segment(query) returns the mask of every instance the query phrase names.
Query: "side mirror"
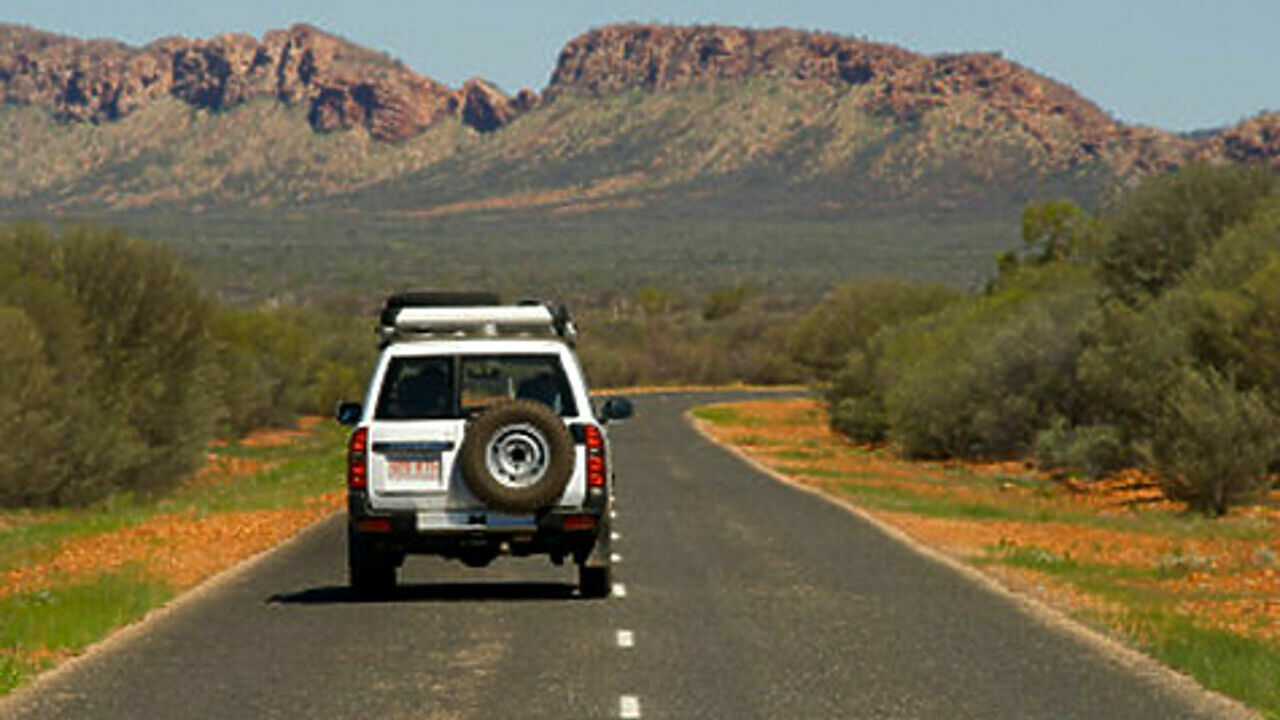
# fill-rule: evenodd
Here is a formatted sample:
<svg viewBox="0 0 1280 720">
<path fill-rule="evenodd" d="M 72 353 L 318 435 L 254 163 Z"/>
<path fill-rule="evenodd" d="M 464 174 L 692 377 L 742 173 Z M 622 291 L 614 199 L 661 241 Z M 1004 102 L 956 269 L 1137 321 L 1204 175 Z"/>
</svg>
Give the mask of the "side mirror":
<svg viewBox="0 0 1280 720">
<path fill-rule="evenodd" d="M 359 421 L 363 413 L 363 408 L 361 404 L 356 402 L 339 402 L 335 409 L 335 416 L 338 422 L 344 425 L 356 425 Z"/>
<path fill-rule="evenodd" d="M 606 421 L 617 421 L 624 420 L 633 416 L 634 412 L 634 407 L 631 401 L 625 398 L 617 397 L 606 399 L 602 406 L 600 414 L 602 419 Z"/>
</svg>

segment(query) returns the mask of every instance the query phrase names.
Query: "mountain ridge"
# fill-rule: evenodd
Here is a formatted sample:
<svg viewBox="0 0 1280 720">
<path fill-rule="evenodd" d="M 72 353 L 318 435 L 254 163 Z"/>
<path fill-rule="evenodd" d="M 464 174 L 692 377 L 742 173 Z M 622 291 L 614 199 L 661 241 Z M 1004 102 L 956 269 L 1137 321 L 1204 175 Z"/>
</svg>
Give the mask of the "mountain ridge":
<svg viewBox="0 0 1280 720">
<path fill-rule="evenodd" d="M 286 105 L 307 107 L 309 124 L 320 133 L 363 126 L 376 140 L 401 140 L 417 134 L 444 117 L 452 117 L 485 132 L 536 102 L 535 95 L 527 89 L 511 99 L 481 79 L 470 80 L 457 90 L 415 72 L 399 61 L 302 22 L 283 30 L 267 31 L 260 40 L 246 34 L 231 33 L 200 40 L 166 36 L 139 48 L 103 39 L 83 40 L 13 25 L 0 25 L 0 84 L 5 104 L 45 106 L 59 121 L 101 123 L 115 120 L 167 94 L 197 108 L 219 111 L 240 105 L 256 97 L 273 97 Z"/>
<path fill-rule="evenodd" d="M 274 205 L 343 197 L 370 198 L 369 188 L 382 188 L 413 212 L 445 206 L 490 208 L 508 196 L 539 197 L 567 206 L 636 195 L 637 188 L 666 192 L 696 186 L 730 193 L 745 185 L 822 188 L 820 204 L 846 196 L 920 198 L 958 183 L 991 193 L 1088 176 L 1095 187 L 1201 160 L 1280 164 L 1280 112 L 1262 114 L 1230 127 L 1193 136 L 1119 122 L 1074 89 L 994 53 L 923 55 L 897 46 L 833 34 L 785 29 L 623 24 L 592 29 L 566 42 L 541 94 L 526 88 L 512 97 L 478 77 L 455 89 L 421 75 L 394 59 L 309 25 L 299 24 L 261 36 L 230 34 L 206 39 L 162 38 L 139 48 L 108 40 L 81 40 L 14 25 L 0 25 L 0 121 L 22 148 L 9 148 L 15 173 L 0 185 L 0 204 L 33 208 L 144 207 L 151 203 Z M 276 146 L 238 149 L 225 142 L 227 133 L 269 137 Z M 308 140 L 291 129 L 302 117 L 317 140 Z"/>
</svg>

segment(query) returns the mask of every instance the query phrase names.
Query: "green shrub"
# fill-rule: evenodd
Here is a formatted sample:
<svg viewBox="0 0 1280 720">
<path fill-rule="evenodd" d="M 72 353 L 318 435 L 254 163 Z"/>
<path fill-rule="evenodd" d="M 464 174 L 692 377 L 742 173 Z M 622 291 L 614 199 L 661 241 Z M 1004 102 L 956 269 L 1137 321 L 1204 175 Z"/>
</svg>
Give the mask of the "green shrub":
<svg viewBox="0 0 1280 720">
<path fill-rule="evenodd" d="M 328 414 L 339 400 L 360 398 L 366 374 L 374 359 L 374 341 L 367 322 L 301 309 L 271 308 L 243 310 L 220 308 L 214 315 L 211 331 L 218 371 L 214 386 L 225 409 L 223 434 L 238 436 L 258 427 L 288 424 L 297 413 Z"/>
<path fill-rule="evenodd" d="M 180 481 L 202 461 L 204 447 L 220 409 L 206 390 L 211 368 L 205 351 L 208 306 L 189 277 L 166 251 L 129 240 L 122 233 L 83 226 L 70 229 L 57 238 L 43 227 L 27 225 L 8 228 L 0 237 L 0 256 L 10 281 L 0 292 L 0 304 L 21 309 L 30 322 L 23 334 L 38 332 L 41 342 L 27 341 L 31 348 L 41 348 L 39 361 L 49 379 L 42 388 L 22 401 L 26 410 L 60 431 L 60 437 L 45 439 L 40 430 L 33 431 L 21 448 L 6 449 L 6 463 L 34 459 L 0 480 L 7 504 L 64 504 L 85 502 L 116 491 L 159 492 Z M 33 428 L 42 424 L 28 419 L 23 425 Z"/>
<path fill-rule="evenodd" d="M 1268 406 L 1259 390 L 1242 392 L 1235 389 L 1231 381 L 1214 371 L 1200 372 L 1188 369 L 1179 374 L 1178 381 L 1164 401 L 1153 438 L 1152 455 L 1161 474 L 1161 484 L 1167 495 L 1207 514 L 1222 515 L 1233 505 L 1256 499 L 1270 486 L 1266 471 L 1280 448 L 1280 418 Z"/>
<path fill-rule="evenodd" d="M 1100 264 L 1101 276 L 1114 295 L 1131 304 L 1158 295 L 1178 282 L 1202 254 L 1232 226 L 1248 219 L 1256 210 L 1260 201 L 1276 189 L 1276 176 L 1268 170 L 1235 165 L 1217 166 L 1199 163 L 1187 166 L 1177 173 L 1154 177 L 1115 199 L 1102 213 L 1102 218 L 1111 229 L 1110 240 L 1103 251 Z"/>
<path fill-rule="evenodd" d="M 1082 350 L 1080 331 L 1097 290 L 1086 269 L 1061 264 L 1021 270 L 1002 290 L 913 323 L 894 335 L 878 365 L 877 382 L 882 386 L 890 437 L 910 456 L 996 456 L 1028 449 L 1035 436 L 1055 416 L 1075 417 L 1080 411 L 1074 376 L 1075 364 Z"/>
<path fill-rule="evenodd" d="M 1037 434 L 1035 441 L 1035 454 L 1040 467 L 1055 469 L 1068 469 L 1096 479 L 1109 472 L 1133 465 L 1134 455 L 1123 432 L 1113 425 L 1090 425 L 1074 427 L 1064 418 L 1060 418 L 1053 425 Z"/>
<path fill-rule="evenodd" d="M 372 358 L 372 341 L 363 322 L 301 310 L 239 311 L 220 309 L 200 293 L 193 278 L 164 249 L 127 238 L 118 231 L 78 225 L 57 236 L 40 225 L 17 225 L 0 230 L 0 335 L 7 340 L 0 352 L 0 430 L 23 439 L 0 450 L 0 505 L 65 505 L 86 503 L 113 493 L 157 494 L 178 484 L 203 462 L 206 444 L 219 425 L 231 435 L 289 420 L 296 412 L 328 412 L 337 398 L 358 396 L 363 373 Z"/>
<path fill-rule="evenodd" d="M 22 438 L 21 442 L 8 443 L 5 451 L 0 454 L 0 505 L 29 504 L 32 498 L 41 496 L 57 483 L 59 471 L 67 470 L 43 455 L 53 450 L 65 431 L 66 420 L 52 414 L 45 401 L 53 392 L 53 373 L 45 358 L 44 341 L 37 326 L 22 308 L 0 307 L 0 336 L 5 339 L 0 345 L 0 366 L 5 370 L 0 375 L 0 432 L 7 438 Z"/>
<path fill-rule="evenodd" d="M 831 425 L 836 430 L 859 442 L 876 443 L 882 442 L 887 438 L 889 426 L 884 409 L 876 397 L 869 396 L 843 398 L 836 403 L 831 414 Z"/>
<path fill-rule="evenodd" d="M 1118 301 L 1105 302 L 1092 317 L 1085 332 L 1090 340 L 1077 369 L 1081 390 L 1086 397 L 1090 421 L 1120 426 L 1128 438 L 1151 438 L 1164 407 L 1162 403 L 1179 381 L 1183 368 L 1198 368 L 1232 377 L 1238 389 L 1258 388 L 1275 403 L 1280 386 L 1280 201 L 1273 199 L 1259 203 L 1260 213 L 1230 230 L 1185 273 L 1182 283 L 1137 308 Z"/>
<path fill-rule="evenodd" d="M 961 297 L 957 292 L 944 286 L 917 284 L 899 280 L 878 280 L 839 287 L 803 318 L 788 342 L 789 353 L 797 365 L 821 380 L 828 379 L 842 368 L 851 352 L 863 349 L 881 329 L 894 327 L 912 318 L 932 314 Z"/>
</svg>

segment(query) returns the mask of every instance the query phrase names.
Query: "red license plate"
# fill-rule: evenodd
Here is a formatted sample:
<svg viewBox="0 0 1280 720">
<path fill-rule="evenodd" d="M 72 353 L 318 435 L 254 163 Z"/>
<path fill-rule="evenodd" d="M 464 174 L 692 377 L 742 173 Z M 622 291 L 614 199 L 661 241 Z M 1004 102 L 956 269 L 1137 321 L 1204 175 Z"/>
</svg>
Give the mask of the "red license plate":
<svg viewBox="0 0 1280 720">
<path fill-rule="evenodd" d="M 389 459 L 388 464 L 388 480 L 402 482 L 424 482 L 439 483 L 441 475 L 440 459 Z"/>
</svg>

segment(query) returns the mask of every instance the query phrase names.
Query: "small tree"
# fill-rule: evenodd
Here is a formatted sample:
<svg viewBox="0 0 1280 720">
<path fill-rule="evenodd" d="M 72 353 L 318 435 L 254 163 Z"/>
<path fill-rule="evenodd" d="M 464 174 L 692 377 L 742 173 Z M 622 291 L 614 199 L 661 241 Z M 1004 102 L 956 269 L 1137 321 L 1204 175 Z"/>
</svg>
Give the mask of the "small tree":
<svg viewBox="0 0 1280 720">
<path fill-rule="evenodd" d="M 1078 238 L 1082 236 L 1086 221 L 1084 214 L 1076 205 L 1068 201 L 1043 201 L 1030 203 L 1024 210 L 1021 220 L 1021 232 L 1024 243 L 1032 253 L 1032 259 L 1039 263 L 1069 260 L 1077 251 Z"/>
</svg>

